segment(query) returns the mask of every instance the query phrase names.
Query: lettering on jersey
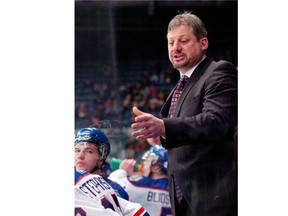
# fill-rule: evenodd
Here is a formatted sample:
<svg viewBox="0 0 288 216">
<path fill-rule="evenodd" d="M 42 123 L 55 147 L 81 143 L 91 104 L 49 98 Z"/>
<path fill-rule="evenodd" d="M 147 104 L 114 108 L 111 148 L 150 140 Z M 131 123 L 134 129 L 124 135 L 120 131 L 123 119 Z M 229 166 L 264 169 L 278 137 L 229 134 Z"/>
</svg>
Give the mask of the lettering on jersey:
<svg viewBox="0 0 288 216">
<path fill-rule="evenodd" d="M 89 179 L 80 185 L 79 188 L 81 190 L 86 194 L 93 198 L 97 197 L 100 193 L 106 190 L 110 190 L 112 187 L 101 177 L 94 177 Z"/>
<path fill-rule="evenodd" d="M 147 197 L 147 201 L 150 202 L 162 203 L 163 204 L 170 205 L 170 201 L 169 194 L 160 192 L 155 192 L 149 191 Z"/>
</svg>

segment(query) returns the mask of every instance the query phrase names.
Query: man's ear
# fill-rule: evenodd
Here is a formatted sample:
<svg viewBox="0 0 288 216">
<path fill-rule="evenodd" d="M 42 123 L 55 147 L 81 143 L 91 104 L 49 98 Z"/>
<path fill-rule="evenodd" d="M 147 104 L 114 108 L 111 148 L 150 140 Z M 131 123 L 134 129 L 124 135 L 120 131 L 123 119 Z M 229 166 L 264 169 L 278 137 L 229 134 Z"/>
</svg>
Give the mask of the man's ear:
<svg viewBox="0 0 288 216">
<path fill-rule="evenodd" d="M 102 160 L 98 160 L 97 162 L 97 166 L 102 169 L 102 167 L 104 163 Z"/>
<path fill-rule="evenodd" d="M 208 48 L 209 43 L 207 37 L 204 37 L 200 39 L 200 43 L 202 48 L 202 50 L 207 50 Z"/>
</svg>

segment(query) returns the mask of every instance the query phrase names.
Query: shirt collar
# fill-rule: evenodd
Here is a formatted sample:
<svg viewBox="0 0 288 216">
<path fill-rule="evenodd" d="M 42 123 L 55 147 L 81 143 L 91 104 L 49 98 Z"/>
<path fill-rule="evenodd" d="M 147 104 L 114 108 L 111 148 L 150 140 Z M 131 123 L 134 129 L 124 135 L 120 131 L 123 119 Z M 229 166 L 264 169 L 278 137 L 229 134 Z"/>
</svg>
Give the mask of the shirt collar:
<svg viewBox="0 0 288 216">
<path fill-rule="evenodd" d="M 206 57 L 206 55 L 204 55 L 200 61 L 194 66 L 185 73 L 183 73 L 179 71 L 180 75 L 180 79 L 183 75 L 186 75 L 189 79 L 196 68 Z"/>
</svg>

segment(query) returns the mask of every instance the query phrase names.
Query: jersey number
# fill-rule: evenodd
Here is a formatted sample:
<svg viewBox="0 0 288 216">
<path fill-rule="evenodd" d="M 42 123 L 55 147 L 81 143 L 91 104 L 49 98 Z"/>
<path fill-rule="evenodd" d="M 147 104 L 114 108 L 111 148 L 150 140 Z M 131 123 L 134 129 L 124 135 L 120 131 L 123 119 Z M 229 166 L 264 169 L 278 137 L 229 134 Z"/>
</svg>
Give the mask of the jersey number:
<svg viewBox="0 0 288 216">
<path fill-rule="evenodd" d="M 105 197 L 101 199 L 101 203 L 104 207 L 105 209 L 108 208 L 112 209 L 114 212 L 115 210 L 112 203 L 107 199 Z M 120 205 L 117 198 L 115 194 L 112 194 L 112 197 L 114 202 L 119 209 L 120 209 Z"/>
<path fill-rule="evenodd" d="M 86 216 L 86 212 L 81 208 L 77 208 L 79 207 L 75 208 L 75 216 Z"/>
<path fill-rule="evenodd" d="M 107 199 L 105 197 L 101 199 L 101 203 L 104 207 L 105 209 L 108 208 L 113 209 L 111 210 L 115 211 L 113 204 Z M 77 207 L 76 209 L 75 207 L 75 216 L 86 216 L 86 212 L 81 208 Z M 114 194 L 111 195 L 116 206 L 120 209 L 120 205 L 118 201 L 117 196 Z"/>
<path fill-rule="evenodd" d="M 172 216 L 172 212 L 171 208 L 163 207 L 162 207 L 160 216 Z"/>
</svg>

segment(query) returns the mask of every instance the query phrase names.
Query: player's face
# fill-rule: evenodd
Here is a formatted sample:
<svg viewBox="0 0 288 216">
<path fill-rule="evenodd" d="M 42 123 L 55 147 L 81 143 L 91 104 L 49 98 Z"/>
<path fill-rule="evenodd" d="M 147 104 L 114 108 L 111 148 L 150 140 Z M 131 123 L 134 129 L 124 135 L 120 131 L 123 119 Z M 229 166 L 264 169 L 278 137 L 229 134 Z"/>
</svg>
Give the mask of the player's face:
<svg viewBox="0 0 288 216">
<path fill-rule="evenodd" d="M 76 143 L 75 148 L 74 163 L 76 170 L 84 170 L 90 172 L 95 166 L 99 158 L 99 154 L 97 148 L 95 144 L 87 142 L 82 142 L 77 144 Z"/>
<path fill-rule="evenodd" d="M 149 177 L 151 170 L 151 162 L 150 158 L 145 159 L 142 163 L 142 172 L 143 176 Z"/>
<path fill-rule="evenodd" d="M 196 37 L 193 32 L 192 28 L 186 25 L 182 25 L 169 31 L 167 35 L 168 45 L 168 51 L 169 59 L 175 68 L 179 70 L 184 73 L 197 64 L 201 59 L 205 51 L 208 47 L 208 39 L 205 37 L 198 41 Z"/>
</svg>

